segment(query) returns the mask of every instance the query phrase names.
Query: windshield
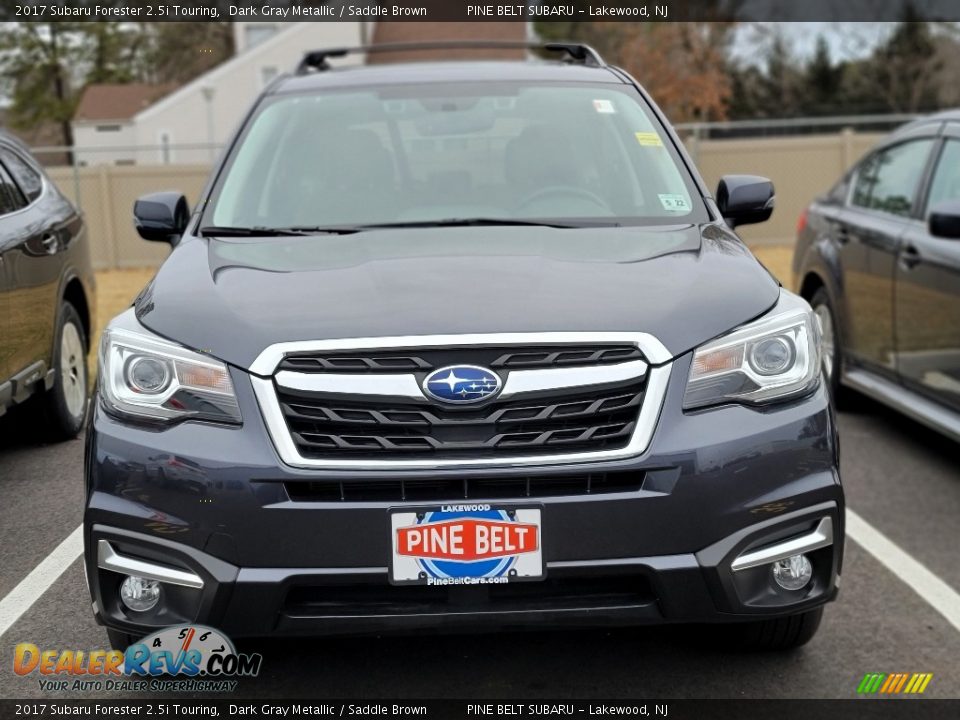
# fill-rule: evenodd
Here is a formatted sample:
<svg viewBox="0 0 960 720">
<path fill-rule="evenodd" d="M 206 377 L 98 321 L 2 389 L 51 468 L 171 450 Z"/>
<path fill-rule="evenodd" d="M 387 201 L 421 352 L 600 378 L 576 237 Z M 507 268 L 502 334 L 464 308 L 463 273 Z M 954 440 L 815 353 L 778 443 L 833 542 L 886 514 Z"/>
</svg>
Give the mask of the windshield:
<svg viewBox="0 0 960 720">
<path fill-rule="evenodd" d="M 705 209 L 675 151 L 633 88 L 615 84 L 531 84 L 490 82 L 465 85 L 429 84 L 336 90 L 313 94 L 282 95 L 267 99 L 248 124 L 215 189 L 203 223 L 224 228 L 318 228 L 344 226 L 448 222 L 460 220 L 556 222 L 579 221 L 572 225 L 661 224 L 705 221 Z"/>
</svg>

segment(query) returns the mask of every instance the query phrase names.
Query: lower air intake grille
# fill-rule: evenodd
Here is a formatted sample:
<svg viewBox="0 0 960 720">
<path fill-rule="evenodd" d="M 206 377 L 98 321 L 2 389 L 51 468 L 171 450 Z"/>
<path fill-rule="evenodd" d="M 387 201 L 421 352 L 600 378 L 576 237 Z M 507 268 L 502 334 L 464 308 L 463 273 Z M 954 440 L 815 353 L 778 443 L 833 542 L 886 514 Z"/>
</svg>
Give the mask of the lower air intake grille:
<svg viewBox="0 0 960 720">
<path fill-rule="evenodd" d="M 521 582 L 493 585 L 443 588 L 418 586 L 391 586 L 386 583 L 355 585 L 297 586 L 291 588 L 283 606 L 283 613 L 299 618 L 375 615 L 410 615 L 457 611 L 490 612 L 518 611 L 539 609 L 556 610 L 579 608 L 622 608 L 656 603 L 656 596 L 648 580 L 638 574 L 602 577 L 548 577 L 542 582 Z"/>
<path fill-rule="evenodd" d="M 288 496 L 293 502 L 422 502 L 427 503 L 462 500 L 485 500 L 539 498 L 547 497 L 635 492 L 641 490 L 645 477 L 645 472 L 619 472 L 563 475 L 474 477 L 458 478 L 417 478 L 400 480 L 290 481 L 283 483 Z"/>
</svg>

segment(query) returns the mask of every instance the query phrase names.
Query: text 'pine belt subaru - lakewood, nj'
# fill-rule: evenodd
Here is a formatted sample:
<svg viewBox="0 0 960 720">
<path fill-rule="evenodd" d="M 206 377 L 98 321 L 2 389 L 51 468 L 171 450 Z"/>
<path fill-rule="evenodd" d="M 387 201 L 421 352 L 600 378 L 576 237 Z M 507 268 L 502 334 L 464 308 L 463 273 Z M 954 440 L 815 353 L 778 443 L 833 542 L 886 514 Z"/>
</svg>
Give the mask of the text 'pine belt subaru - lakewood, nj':
<svg viewBox="0 0 960 720">
<path fill-rule="evenodd" d="M 636 82 L 583 45 L 545 45 L 564 61 L 460 62 L 330 67 L 346 50 L 310 52 L 296 72 L 272 82 L 246 117 L 192 213 L 176 192 L 139 199 L 134 218 L 143 238 L 171 243 L 174 250 L 132 308 L 112 320 L 101 341 L 98 388 L 87 438 L 86 567 L 96 615 L 116 647 L 175 622 L 200 622 L 236 637 L 657 623 L 727 623 L 747 645 L 792 648 L 814 636 L 825 604 L 836 596 L 842 557 L 843 510 L 834 419 L 821 368 L 819 326 L 806 301 L 781 288 L 730 229 L 738 224 L 764 221 L 773 209 L 773 187 L 764 178 L 728 175 L 712 198 L 663 115 Z"/>
</svg>

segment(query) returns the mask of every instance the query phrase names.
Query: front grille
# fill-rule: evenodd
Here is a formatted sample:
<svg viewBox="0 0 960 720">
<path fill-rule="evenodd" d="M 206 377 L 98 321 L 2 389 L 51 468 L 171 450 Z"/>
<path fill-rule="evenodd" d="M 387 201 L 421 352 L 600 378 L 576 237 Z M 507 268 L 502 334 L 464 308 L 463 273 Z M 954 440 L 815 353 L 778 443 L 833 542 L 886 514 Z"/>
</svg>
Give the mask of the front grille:
<svg viewBox="0 0 960 720">
<path fill-rule="evenodd" d="M 523 347 L 519 349 L 462 347 L 411 351 L 382 351 L 310 353 L 296 353 L 286 356 L 277 369 L 305 373 L 390 373 L 429 372 L 448 365 L 464 364 L 479 365 L 499 370 L 520 369 L 542 369 L 604 365 L 644 359 L 639 349 L 632 345 L 592 344 L 587 345 Z"/>
<path fill-rule="evenodd" d="M 411 478 L 400 480 L 351 480 L 289 481 L 283 483 L 289 499 L 296 502 L 411 502 L 438 503 L 448 501 L 513 499 L 637 492 L 642 489 L 645 472 L 629 472 L 533 476 L 510 476 L 450 478 Z"/>
<path fill-rule="evenodd" d="M 277 388 L 279 406 L 297 449 L 303 458 L 438 458 L 475 458 L 591 451 L 623 448 L 633 433 L 644 394 L 644 379 L 635 379 L 621 385 L 550 391 L 549 397 L 495 400 L 473 409 L 449 408 L 417 401 L 355 398 L 344 401 L 324 395 Z"/>
<path fill-rule="evenodd" d="M 551 610 L 641 606 L 657 602 L 648 579 L 639 575 L 625 574 L 602 577 L 549 577 L 543 581 L 456 587 L 394 586 L 385 583 L 358 585 L 294 586 L 287 595 L 283 608 L 285 614 L 296 617 L 326 617 L 368 615 L 403 615 L 430 614 L 439 612 Z"/>
</svg>

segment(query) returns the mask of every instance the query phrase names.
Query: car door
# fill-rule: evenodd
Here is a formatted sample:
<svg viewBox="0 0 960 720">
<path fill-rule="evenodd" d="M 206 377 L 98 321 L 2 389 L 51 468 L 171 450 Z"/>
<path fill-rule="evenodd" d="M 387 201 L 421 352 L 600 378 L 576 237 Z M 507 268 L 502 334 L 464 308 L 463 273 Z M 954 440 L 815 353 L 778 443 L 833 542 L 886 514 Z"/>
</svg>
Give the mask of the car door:
<svg viewBox="0 0 960 720">
<path fill-rule="evenodd" d="M 948 200 L 960 200 L 960 125 L 947 130 L 929 184 L 929 188 L 922 212 L 906 229 L 896 265 L 895 288 L 896 343 L 898 371 L 903 384 L 935 400 L 960 410 L 960 240 L 931 236 L 926 222 L 930 209 L 938 203 Z"/>
<path fill-rule="evenodd" d="M 846 360 L 849 364 L 863 366 L 879 374 L 896 379 L 894 319 L 894 274 L 902 236 L 914 210 L 921 182 L 927 167 L 939 125 L 932 125 L 928 136 L 914 137 L 878 149 L 860 163 L 852 179 L 850 195 L 845 208 L 835 215 L 831 228 L 843 270 L 841 297 L 841 319 Z"/>
<path fill-rule="evenodd" d="M 10 385 L 5 387 L 15 370 L 12 365 L 13 347 L 10 338 L 10 311 L 13 282 L 10 270 L 13 254 L 18 244 L 18 235 L 16 231 L 16 222 L 11 220 L 11 215 L 22 209 L 25 204 L 19 191 L 8 174 L 0 166 L 0 338 L 0 407 L 6 405 L 9 400 Z"/>
<path fill-rule="evenodd" d="M 66 246 L 65 228 L 51 200 L 52 196 L 41 173 L 17 150 L 0 142 L 0 168 L 12 182 L 11 191 L 16 192 L 21 207 L 4 217 L 6 244 L 4 254 L 4 270 L 8 287 L 7 332 L 4 339 L 10 370 L 14 375 L 30 369 L 29 377 L 22 378 L 24 386 L 35 381 L 33 374 L 37 362 L 42 362 L 47 370 L 51 368 L 54 327 L 56 322 L 61 266 L 60 254 Z"/>
</svg>

